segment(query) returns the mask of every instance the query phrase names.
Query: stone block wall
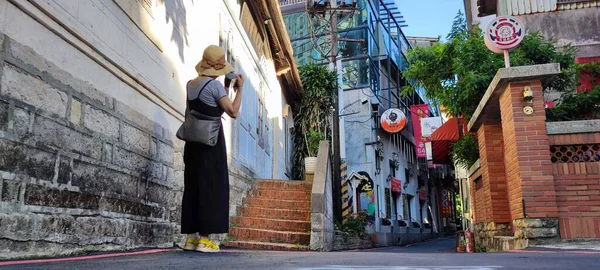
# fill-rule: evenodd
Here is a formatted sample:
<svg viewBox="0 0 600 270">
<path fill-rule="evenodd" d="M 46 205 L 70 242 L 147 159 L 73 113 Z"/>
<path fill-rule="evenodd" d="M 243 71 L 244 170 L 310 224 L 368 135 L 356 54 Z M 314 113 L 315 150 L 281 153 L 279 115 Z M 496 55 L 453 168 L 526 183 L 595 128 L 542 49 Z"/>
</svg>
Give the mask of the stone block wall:
<svg viewBox="0 0 600 270">
<path fill-rule="evenodd" d="M 517 239 L 528 239 L 528 245 L 535 245 L 548 244 L 555 243 L 560 241 L 559 234 L 559 223 L 557 218 L 526 218 L 520 219 L 514 221 L 515 230 L 514 237 Z"/>
<path fill-rule="evenodd" d="M 106 250 L 142 247 L 170 247 L 179 240 L 180 206 L 183 188 L 183 144 L 172 132 L 119 101 L 102 93 L 86 82 L 77 79 L 31 49 L 0 33 L 0 162 L 0 259 L 34 256 L 51 256 L 67 254 L 83 250 Z M 240 165 L 232 162 L 230 166 L 231 201 L 230 212 L 235 215 L 252 183 L 251 173 Z"/>
<path fill-rule="evenodd" d="M 509 223 L 482 222 L 474 223 L 473 230 L 473 234 L 475 238 L 475 243 L 479 245 L 483 245 L 487 247 L 492 247 L 494 242 L 494 238 L 498 236 L 511 236 L 512 234 Z"/>
<path fill-rule="evenodd" d="M 80 249 L 119 249 L 143 246 L 165 247 L 172 246 L 178 230 L 183 183 L 182 144 L 172 133 L 113 98 L 108 97 L 88 84 L 73 77 L 39 55 L 31 49 L 18 43 L 3 34 L 0 55 L 0 202 L 0 258 L 67 254 Z"/>
<path fill-rule="evenodd" d="M 335 232 L 333 240 L 333 247 L 332 251 L 363 249 L 372 248 L 374 245 L 369 236 L 367 235 L 363 237 L 353 236 L 343 232 Z"/>
</svg>

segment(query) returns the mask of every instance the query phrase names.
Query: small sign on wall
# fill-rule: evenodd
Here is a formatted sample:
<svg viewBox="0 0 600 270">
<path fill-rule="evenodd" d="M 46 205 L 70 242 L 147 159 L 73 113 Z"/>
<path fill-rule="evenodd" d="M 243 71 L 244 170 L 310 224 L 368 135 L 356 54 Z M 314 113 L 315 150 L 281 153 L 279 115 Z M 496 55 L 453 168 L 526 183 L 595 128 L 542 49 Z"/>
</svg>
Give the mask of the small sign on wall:
<svg viewBox="0 0 600 270">
<path fill-rule="evenodd" d="M 392 134 L 400 132 L 406 127 L 407 122 L 406 115 L 401 110 L 396 108 L 392 108 L 385 111 L 381 117 L 381 127 L 387 132 Z"/>
</svg>

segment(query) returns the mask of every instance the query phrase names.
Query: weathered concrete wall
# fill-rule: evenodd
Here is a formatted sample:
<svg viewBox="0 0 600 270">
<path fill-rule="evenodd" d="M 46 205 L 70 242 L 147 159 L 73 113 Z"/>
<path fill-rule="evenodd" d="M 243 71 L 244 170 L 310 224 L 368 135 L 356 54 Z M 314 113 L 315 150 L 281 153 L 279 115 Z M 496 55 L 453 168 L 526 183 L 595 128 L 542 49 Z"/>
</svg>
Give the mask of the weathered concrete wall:
<svg viewBox="0 0 600 270">
<path fill-rule="evenodd" d="M 123 103 L 102 93 L 87 83 L 75 78 L 32 50 L 7 36 L 3 36 L 3 48 L 0 54 L 1 65 L 0 112 L 0 183 L 2 188 L 0 210 L 0 250 L 3 258 L 65 254 L 82 249 L 110 249 L 143 246 L 171 246 L 178 231 L 179 209 L 182 193 L 182 144 L 155 122 L 140 115 Z"/>
<path fill-rule="evenodd" d="M 600 56 L 600 26 L 600 7 L 590 7 L 581 9 L 567 10 L 563 10 L 556 12 L 547 12 L 515 16 L 522 20 L 525 25 L 528 32 L 533 32 L 538 31 L 547 38 L 551 38 L 560 45 L 565 45 L 570 43 L 578 48 L 577 57 L 589 57 Z"/>
<path fill-rule="evenodd" d="M 219 8 L 223 9 L 225 1 L 211 1 L 211 6 L 190 5 L 191 1 L 161 1 L 160 12 L 171 12 L 167 20 L 155 28 L 163 42 L 157 47 L 110 1 L 35 1 L 57 20 L 48 19 L 41 11 L 31 13 L 41 17 L 35 19 L 22 9 L 37 9 L 28 1 L 0 0 L 0 259 L 33 256 L 53 256 L 84 250 L 125 249 L 139 247 L 169 247 L 180 240 L 179 227 L 183 179 L 183 144 L 172 135 L 182 121 L 184 82 L 195 75 L 193 67 L 200 58 L 203 48 L 210 43 L 218 43 L 218 22 L 203 28 L 181 28 L 185 25 L 199 25 L 202 20 L 219 21 Z M 227 118 L 223 127 L 227 136 L 230 171 L 230 213 L 235 216 L 261 164 L 250 169 L 239 160 L 238 130 L 244 123 Z M 246 60 L 237 63 L 241 69 L 257 71 L 246 80 L 254 86 L 263 81 L 270 102 L 267 118 L 273 121 L 273 129 L 281 129 L 281 93 L 273 68 L 249 56 L 251 49 L 246 42 L 236 42 L 237 54 Z M 232 30 L 234 18 L 226 18 L 231 35 L 241 40 L 244 34 L 240 29 Z M 256 94 L 258 87 L 249 86 L 246 93 Z M 203 9 L 196 17 L 188 15 Z M 272 144 L 279 144 L 278 139 L 274 138 Z M 256 107 L 245 106 L 247 111 Z M 65 24 L 59 28 L 57 21 Z"/>
<path fill-rule="evenodd" d="M 311 193 L 311 225 L 310 250 L 329 251 L 333 250 L 334 234 L 334 218 L 333 205 L 331 163 L 329 157 L 329 141 L 321 141 L 319 146 L 317 166 Z"/>
<path fill-rule="evenodd" d="M 42 57 L 30 48 L 18 43 L 7 36 L 2 35 L 1 65 L 0 118 L 0 241 L 1 258 L 67 254 L 84 249 L 119 249 L 143 246 L 169 247 L 179 240 L 180 207 L 183 185 L 182 142 L 152 120 L 141 115 L 123 103 L 100 92 L 87 83 L 73 77 Z M 251 172 L 234 162 L 230 162 L 231 203 L 229 212 L 234 216 L 251 186 Z"/>
<path fill-rule="evenodd" d="M 361 249 L 372 248 L 374 245 L 372 241 L 370 240 L 368 235 L 364 236 L 365 237 L 352 236 L 346 233 L 340 232 L 335 232 L 333 243 L 333 247 L 332 251 L 347 250 Z"/>
</svg>

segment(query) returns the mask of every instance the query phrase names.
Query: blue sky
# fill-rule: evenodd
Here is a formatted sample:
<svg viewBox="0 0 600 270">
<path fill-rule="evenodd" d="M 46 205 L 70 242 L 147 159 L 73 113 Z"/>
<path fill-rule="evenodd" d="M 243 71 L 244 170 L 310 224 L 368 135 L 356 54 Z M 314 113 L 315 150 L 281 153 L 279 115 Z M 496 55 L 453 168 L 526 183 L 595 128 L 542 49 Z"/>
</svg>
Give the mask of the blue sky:
<svg viewBox="0 0 600 270">
<path fill-rule="evenodd" d="M 405 35 L 410 36 L 434 37 L 441 36 L 443 41 L 450 30 L 453 20 L 459 9 L 464 13 L 464 5 L 463 0 L 396 0 L 397 5 L 403 16 L 408 26 L 403 29 Z"/>
</svg>

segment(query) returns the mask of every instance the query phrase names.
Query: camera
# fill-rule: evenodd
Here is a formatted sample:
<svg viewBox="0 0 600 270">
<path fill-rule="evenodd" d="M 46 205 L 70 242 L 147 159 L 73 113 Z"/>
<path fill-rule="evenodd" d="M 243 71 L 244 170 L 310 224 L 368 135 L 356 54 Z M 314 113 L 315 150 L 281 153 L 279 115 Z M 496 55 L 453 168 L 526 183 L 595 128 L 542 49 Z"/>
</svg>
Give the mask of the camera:
<svg viewBox="0 0 600 270">
<path fill-rule="evenodd" d="M 233 73 L 235 72 L 232 72 L 228 73 L 225 75 L 227 79 L 231 80 L 235 80 L 237 78 L 237 74 Z"/>
</svg>

